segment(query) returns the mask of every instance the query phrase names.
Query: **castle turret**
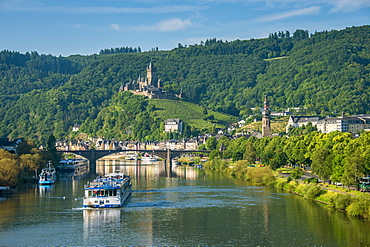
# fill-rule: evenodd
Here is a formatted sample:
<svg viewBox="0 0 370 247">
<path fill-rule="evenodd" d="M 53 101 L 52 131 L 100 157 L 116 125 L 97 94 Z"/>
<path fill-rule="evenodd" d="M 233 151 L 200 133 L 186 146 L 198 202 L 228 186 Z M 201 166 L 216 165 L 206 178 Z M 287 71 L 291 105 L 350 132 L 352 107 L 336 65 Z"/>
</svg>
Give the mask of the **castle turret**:
<svg viewBox="0 0 370 247">
<path fill-rule="evenodd" d="M 156 86 L 156 85 L 158 82 L 157 76 L 156 69 L 153 64 L 154 63 L 150 62 L 147 68 L 147 81 L 148 85 L 152 85 Z"/>
<path fill-rule="evenodd" d="M 262 113 L 262 136 L 269 136 L 271 135 L 270 116 L 270 110 L 268 106 L 268 100 L 267 95 L 265 95 L 264 102 L 264 109 Z"/>
</svg>

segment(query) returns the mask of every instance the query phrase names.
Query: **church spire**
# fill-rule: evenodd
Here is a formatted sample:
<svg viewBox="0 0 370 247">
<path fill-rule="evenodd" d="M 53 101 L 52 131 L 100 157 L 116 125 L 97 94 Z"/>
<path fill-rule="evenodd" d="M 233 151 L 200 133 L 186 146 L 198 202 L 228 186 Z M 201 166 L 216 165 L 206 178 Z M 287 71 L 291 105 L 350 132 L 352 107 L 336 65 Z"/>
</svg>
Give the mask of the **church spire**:
<svg viewBox="0 0 370 247">
<path fill-rule="evenodd" d="M 270 115 L 270 110 L 268 104 L 268 98 L 266 94 L 264 97 L 264 109 L 262 113 L 262 136 L 269 136 L 271 135 L 271 131 L 270 120 L 271 122 Z"/>
<path fill-rule="evenodd" d="M 267 111 L 269 109 L 268 104 L 268 99 L 266 94 L 264 97 L 264 111 Z"/>
</svg>

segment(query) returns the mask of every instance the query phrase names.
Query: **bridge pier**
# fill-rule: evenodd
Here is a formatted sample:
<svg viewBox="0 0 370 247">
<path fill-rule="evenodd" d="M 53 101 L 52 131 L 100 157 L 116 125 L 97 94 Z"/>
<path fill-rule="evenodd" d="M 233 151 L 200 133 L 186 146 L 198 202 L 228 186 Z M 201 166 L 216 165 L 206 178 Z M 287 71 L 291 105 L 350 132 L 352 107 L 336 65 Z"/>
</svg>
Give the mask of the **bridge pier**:
<svg viewBox="0 0 370 247">
<path fill-rule="evenodd" d="M 166 165 L 172 166 L 172 160 L 171 153 L 171 149 L 167 149 L 166 152 Z"/>
<path fill-rule="evenodd" d="M 165 168 L 167 177 L 171 177 L 172 173 L 172 164 L 171 149 L 167 149 L 166 151 Z"/>
</svg>

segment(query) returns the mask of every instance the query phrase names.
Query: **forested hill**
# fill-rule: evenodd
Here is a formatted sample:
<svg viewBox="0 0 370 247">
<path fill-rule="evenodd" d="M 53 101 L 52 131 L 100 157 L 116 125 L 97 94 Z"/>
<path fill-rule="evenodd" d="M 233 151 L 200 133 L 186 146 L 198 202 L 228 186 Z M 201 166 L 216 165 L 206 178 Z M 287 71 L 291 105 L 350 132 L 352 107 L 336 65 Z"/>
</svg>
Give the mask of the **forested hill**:
<svg viewBox="0 0 370 247">
<path fill-rule="evenodd" d="M 291 107 L 308 107 L 307 113 L 323 115 L 344 112 L 351 114 L 360 113 L 370 113 L 369 83 L 370 57 L 370 26 L 348 28 L 338 31 L 326 31 L 310 34 L 302 29 L 292 33 L 279 31 L 271 34 L 264 39 L 236 40 L 231 42 L 213 39 L 188 47 L 181 45 L 170 51 L 159 51 L 105 54 L 86 56 L 55 57 L 50 55 L 40 55 L 36 52 L 22 54 L 18 52 L 6 51 L 0 52 L 0 136 L 25 137 L 43 141 L 52 133 L 58 138 L 65 137 L 74 124 L 82 124 L 90 135 L 109 132 L 109 130 L 98 131 L 108 127 L 98 121 L 105 114 L 115 118 L 107 112 L 117 102 L 124 102 L 129 109 L 131 100 L 125 99 L 113 100 L 121 84 L 137 79 L 138 75 L 145 76 L 145 68 L 151 60 L 154 64 L 166 90 L 176 92 L 183 91 L 185 96 L 184 100 L 195 103 L 209 109 L 240 117 L 244 117 L 251 113 L 250 108 L 262 106 L 263 94 L 269 95 L 271 109 L 275 110 Z M 128 130 L 122 136 L 128 139 L 143 138 Z M 151 108 L 147 108 L 144 100 L 141 104 L 144 108 L 135 110 L 133 114 L 138 115 L 137 110 L 150 112 Z M 153 116 L 154 126 L 161 128 L 159 123 L 163 120 Z M 134 116 L 126 121 L 136 120 Z M 118 97 L 131 97 L 125 94 Z M 123 124 L 118 121 L 116 125 Z"/>
</svg>

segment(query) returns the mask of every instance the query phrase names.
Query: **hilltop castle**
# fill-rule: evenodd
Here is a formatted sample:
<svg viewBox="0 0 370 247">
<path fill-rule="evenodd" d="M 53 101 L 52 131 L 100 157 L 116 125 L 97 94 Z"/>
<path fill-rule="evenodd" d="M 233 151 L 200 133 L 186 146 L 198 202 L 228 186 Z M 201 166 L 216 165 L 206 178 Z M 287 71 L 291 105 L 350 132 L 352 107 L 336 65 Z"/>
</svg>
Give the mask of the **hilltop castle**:
<svg viewBox="0 0 370 247">
<path fill-rule="evenodd" d="M 174 97 L 181 97 L 181 92 L 180 96 L 171 94 L 166 92 L 162 88 L 161 80 L 158 78 L 156 69 L 152 62 L 150 62 L 146 69 L 147 73 L 146 77 L 139 76 L 137 80 L 132 82 L 121 85 L 119 91 L 129 91 L 136 95 L 142 95 L 152 99 L 152 98 L 159 99 L 173 99 Z"/>
</svg>

